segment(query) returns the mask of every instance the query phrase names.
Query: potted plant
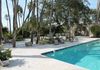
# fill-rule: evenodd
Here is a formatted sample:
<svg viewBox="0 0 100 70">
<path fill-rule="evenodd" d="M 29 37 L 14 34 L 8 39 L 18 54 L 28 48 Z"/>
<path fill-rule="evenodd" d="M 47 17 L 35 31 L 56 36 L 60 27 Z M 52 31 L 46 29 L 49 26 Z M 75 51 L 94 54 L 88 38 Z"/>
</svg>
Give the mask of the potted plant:
<svg viewBox="0 0 100 70">
<path fill-rule="evenodd" d="M 0 48 L 0 60 L 2 61 L 2 65 L 5 66 L 9 65 L 9 58 L 13 57 L 11 55 L 11 50 L 9 49 Z"/>
</svg>

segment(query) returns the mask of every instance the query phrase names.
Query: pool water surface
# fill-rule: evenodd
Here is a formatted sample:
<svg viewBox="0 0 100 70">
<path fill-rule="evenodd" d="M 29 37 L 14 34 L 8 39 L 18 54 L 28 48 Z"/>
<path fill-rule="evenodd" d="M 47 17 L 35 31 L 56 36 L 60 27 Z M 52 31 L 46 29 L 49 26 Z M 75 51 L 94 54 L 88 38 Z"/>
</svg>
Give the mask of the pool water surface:
<svg viewBox="0 0 100 70">
<path fill-rule="evenodd" d="M 63 61 L 69 63 L 80 66 L 86 68 L 90 70 L 100 70 L 100 40 L 95 40 L 97 41 L 94 41 L 86 43 L 73 46 L 69 48 L 65 48 L 60 50 L 54 51 L 56 52 L 50 52 L 42 54 L 45 55 L 51 58 L 52 58 Z"/>
</svg>

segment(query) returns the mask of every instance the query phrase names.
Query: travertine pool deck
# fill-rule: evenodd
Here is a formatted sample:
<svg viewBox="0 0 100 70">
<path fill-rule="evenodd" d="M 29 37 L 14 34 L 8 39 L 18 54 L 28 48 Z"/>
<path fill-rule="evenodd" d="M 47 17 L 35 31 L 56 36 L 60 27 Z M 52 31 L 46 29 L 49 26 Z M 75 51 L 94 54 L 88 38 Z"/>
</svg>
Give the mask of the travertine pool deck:
<svg viewBox="0 0 100 70">
<path fill-rule="evenodd" d="M 55 45 L 34 45 L 31 47 L 25 47 L 24 44 L 26 42 L 17 42 L 17 48 L 11 48 L 12 50 L 12 54 L 13 58 L 10 59 L 10 65 L 7 67 L 1 67 L 0 70 L 87 70 L 87 69 L 74 65 L 64 62 L 51 58 L 49 58 L 45 56 L 41 55 L 43 53 L 59 49 L 75 45 L 82 43 L 88 42 L 94 40 L 96 40 L 96 38 L 80 37 L 78 41 L 76 42 L 66 42 L 65 44 Z M 9 44 L 4 45 L 8 48 L 9 48 L 12 46 Z"/>
</svg>

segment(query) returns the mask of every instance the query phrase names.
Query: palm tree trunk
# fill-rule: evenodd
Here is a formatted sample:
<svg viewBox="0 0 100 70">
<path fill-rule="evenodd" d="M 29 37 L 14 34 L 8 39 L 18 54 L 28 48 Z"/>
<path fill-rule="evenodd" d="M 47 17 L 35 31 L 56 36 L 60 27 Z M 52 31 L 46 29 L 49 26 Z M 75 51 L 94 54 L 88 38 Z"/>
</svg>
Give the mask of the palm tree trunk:
<svg viewBox="0 0 100 70">
<path fill-rule="evenodd" d="M 52 23 L 53 11 L 53 0 L 51 0 L 52 4 L 51 5 L 52 8 L 50 13 L 50 17 L 49 20 L 50 18 L 49 25 L 50 23 L 49 33 L 50 39 L 54 38 L 53 37 L 52 35 L 53 35 L 52 30 L 52 26 L 51 22 Z"/>
<path fill-rule="evenodd" d="M 40 39 L 39 28 L 40 26 L 39 21 L 39 17 L 38 19 L 39 14 L 38 13 L 39 13 L 38 6 L 38 0 L 37 0 L 37 39 L 36 44 L 38 44 Z"/>
<path fill-rule="evenodd" d="M 32 2 L 32 9 L 33 7 L 32 11 L 32 15 L 33 19 L 37 18 L 35 16 L 35 2 L 37 1 L 34 0 L 34 2 L 30 1 Z M 34 31 L 32 27 L 31 34 L 31 42 L 33 45 L 33 39 L 34 35 L 33 37 L 33 31 Z"/>
<path fill-rule="evenodd" d="M 33 45 L 33 36 L 34 38 L 33 33 L 33 29 L 31 32 L 31 42 Z"/>
<path fill-rule="evenodd" d="M 40 19 L 39 21 L 38 14 L 38 0 L 37 1 L 37 37 L 36 44 L 38 44 L 40 39 L 40 34 L 39 30 L 40 26 L 40 22 L 41 24 L 43 20 L 43 15 L 44 9 L 43 11 L 45 4 L 45 0 L 44 0 L 42 9 L 40 15 Z"/>
<path fill-rule="evenodd" d="M 2 10 L 2 0 L 0 0 L 0 46 L 2 44 L 1 40 L 2 42 L 2 14 L 1 16 L 2 12 L 1 14 Z"/>
<path fill-rule="evenodd" d="M 13 11 L 14 15 L 13 16 L 13 46 L 15 49 L 16 45 L 16 36 L 17 24 L 17 2 L 18 1 L 14 0 L 14 4 Z"/>
<path fill-rule="evenodd" d="M 8 15 L 9 19 L 8 17 L 9 22 L 10 32 L 11 34 L 11 20 L 9 11 L 8 2 L 7 0 L 6 0 L 6 4 Z"/>
</svg>

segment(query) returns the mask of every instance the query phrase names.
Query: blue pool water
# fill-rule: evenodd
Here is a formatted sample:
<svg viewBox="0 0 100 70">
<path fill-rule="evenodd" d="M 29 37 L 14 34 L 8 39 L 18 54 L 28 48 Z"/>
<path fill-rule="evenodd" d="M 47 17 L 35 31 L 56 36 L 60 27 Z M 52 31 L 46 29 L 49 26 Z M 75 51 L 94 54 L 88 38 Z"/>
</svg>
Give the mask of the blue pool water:
<svg viewBox="0 0 100 70">
<path fill-rule="evenodd" d="M 42 54 L 45 55 L 49 57 L 53 58 L 66 62 L 76 65 L 86 68 L 90 70 L 100 70 L 100 40 L 95 40 L 97 41 L 94 41 L 82 44 L 70 47 L 71 48 L 65 48 L 60 50 L 54 51 L 56 52 L 50 52 Z"/>
</svg>

